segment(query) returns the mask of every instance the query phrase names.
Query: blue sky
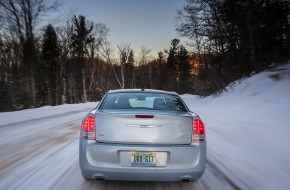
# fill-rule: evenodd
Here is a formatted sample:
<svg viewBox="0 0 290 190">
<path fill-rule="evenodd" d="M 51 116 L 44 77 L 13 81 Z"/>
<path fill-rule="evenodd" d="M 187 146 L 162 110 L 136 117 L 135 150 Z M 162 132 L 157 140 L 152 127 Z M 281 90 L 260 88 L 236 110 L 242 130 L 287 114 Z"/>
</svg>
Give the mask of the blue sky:
<svg viewBox="0 0 290 190">
<path fill-rule="evenodd" d="M 176 10 L 184 5 L 185 0 L 63 0 L 62 9 L 72 9 L 77 10 L 77 14 L 81 14 L 85 16 L 96 23 L 104 23 L 110 30 L 110 34 L 109 38 L 115 50 L 117 49 L 116 45 L 123 43 L 130 43 L 136 54 L 140 53 L 141 45 L 145 45 L 152 50 L 152 55 L 157 55 L 157 51 L 163 51 L 170 47 L 170 41 L 174 38 L 180 38 L 176 31 L 174 26 L 175 24 Z"/>
</svg>

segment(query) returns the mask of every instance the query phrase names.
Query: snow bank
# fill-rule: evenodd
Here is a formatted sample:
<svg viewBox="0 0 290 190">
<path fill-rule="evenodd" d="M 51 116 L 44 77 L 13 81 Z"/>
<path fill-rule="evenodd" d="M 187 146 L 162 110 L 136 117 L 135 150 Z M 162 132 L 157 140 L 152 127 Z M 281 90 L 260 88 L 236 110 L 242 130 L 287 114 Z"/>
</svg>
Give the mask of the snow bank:
<svg viewBox="0 0 290 190">
<path fill-rule="evenodd" d="M 28 109 L 19 111 L 9 112 L 1 112 L 0 115 L 0 126 L 2 125 L 19 122 L 33 119 L 37 119 L 43 117 L 47 117 L 59 114 L 78 112 L 80 112 L 87 109 L 92 109 L 97 106 L 97 102 L 87 102 L 89 103 L 73 104 L 67 104 L 56 106 L 46 106 L 38 108 L 32 109 Z"/>
<path fill-rule="evenodd" d="M 234 182 L 243 189 L 288 189 L 290 186 L 290 140 L 289 136 L 290 132 L 290 63 L 271 70 L 263 72 L 237 83 L 226 92 L 219 97 L 215 98 L 211 97 L 202 99 L 199 99 L 195 96 L 185 95 L 184 99 L 191 110 L 199 114 L 203 120 L 207 128 L 208 154 L 208 158 Z"/>
</svg>

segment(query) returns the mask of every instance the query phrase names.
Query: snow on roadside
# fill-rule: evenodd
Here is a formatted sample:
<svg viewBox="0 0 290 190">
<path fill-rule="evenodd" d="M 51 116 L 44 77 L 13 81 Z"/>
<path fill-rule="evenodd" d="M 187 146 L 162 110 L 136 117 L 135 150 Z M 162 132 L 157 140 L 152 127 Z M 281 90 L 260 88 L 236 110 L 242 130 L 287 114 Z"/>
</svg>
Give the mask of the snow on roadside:
<svg viewBox="0 0 290 190">
<path fill-rule="evenodd" d="M 11 123 L 19 122 L 38 118 L 51 116 L 53 115 L 62 114 L 68 112 L 75 112 L 84 110 L 89 109 L 87 108 L 92 109 L 97 106 L 97 102 L 87 102 L 89 103 L 73 104 L 67 104 L 55 106 L 44 106 L 39 108 L 29 109 L 19 111 L 9 112 L 1 112 L 0 115 L 0 126 L 5 125 Z"/>
<path fill-rule="evenodd" d="M 243 189 L 286 189 L 290 187 L 290 147 L 290 140 L 289 136 L 290 132 L 290 64 L 287 64 L 273 70 L 266 71 L 253 76 L 238 83 L 220 96 L 216 98 L 210 97 L 199 100 L 196 96 L 184 95 L 184 99 L 190 109 L 200 115 L 204 122 L 207 130 L 208 154 L 208 159 L 221 169 L 225 175 Z"/>
</svg>

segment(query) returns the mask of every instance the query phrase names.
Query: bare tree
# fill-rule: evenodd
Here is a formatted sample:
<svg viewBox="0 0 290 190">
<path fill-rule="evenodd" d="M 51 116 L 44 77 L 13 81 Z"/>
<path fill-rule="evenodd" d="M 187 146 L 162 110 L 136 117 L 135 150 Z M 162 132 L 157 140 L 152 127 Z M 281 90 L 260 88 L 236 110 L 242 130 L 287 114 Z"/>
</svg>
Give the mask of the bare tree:
<svg viewBox="0 0 290 190">
<path fill-rule="evenodd" d="M 120 56 L 119 54 L 120 61 L 120 65 L 121 81 L 121 88 L 124 89 L 125 87 L 125 66 L 129 59 L 129 55 L 131 50 L 130 48 L 130 44 L 128 43 L 122 43 L 124 44 L 117 45 L 117 46 L 119 50 Z"/>
<path fill-rule="evenodd" d="M 98 34 L 97 37 L 96 42 L 97 40 L 96 46 L 97 44 L 97 52 L 106 60 L 109 65 L 111 65 L 114 73 L 115 78 L 120 88 L 122 88 L 122 83 L 120 79 L 119 78 L 114 65 L 115 65 L 113 59 L 112 54 L 113 50 L 109 41 L 107 37 L 109 32 L 109 29 L 103 24 L 96 24 L 96 33 Z"/>
<path fill-rule="evenodd" d="M 146 73 L 145 68 L 146 70 L 146 65 L 148 64 L 149 60 L 149 54 L 150 54 L 152 50 L 145 45 L 141 45 L 141 50 L 140 55 L 139 66 L 141 69 L 141 87 L 144 88 L 145 88 L 146 84 Z"/>
<path fill-rule="evenodd" d="M 141 45 L 140 61 L 139 62 L 140 65 L 145 65 L 149 62 L 148 58 L 149 60 L 149 54 L 150 54 L 152 50 L 145 45 Z"/>
<path fill-rule="evenodd" d="M 6 37 L 11 36 L 6 40 L 12 40 L 15 45 L 13 46 L 15 54 L 18 60 L 16 64 L 17 69 L 22 70 L 20 77 L 22 78 L 21 82 L 24 89 L 28 97 L 23 103 L 25 107 L 38 106 L 37 102 L 41 102 L 38 99 L 40 89 L 36 89 L 40 86 L 38 84 L 39 78 L 37 79 L 35 78 L 42 76 L 37 72 L 36 72 L 39 62 L 38 50 L 36 46 L 35 33 L 36 28 L 41 17 L 45 15 L 49 11 L 53 10 L 57 7 L 57 3 L 48 4 L 45 0 L 26 0 L 18 3 L 11 1 L 0 1 L 0 7 L 1 17 L 0 19 L 2 24 L 1 31 Z"/>
</svg>

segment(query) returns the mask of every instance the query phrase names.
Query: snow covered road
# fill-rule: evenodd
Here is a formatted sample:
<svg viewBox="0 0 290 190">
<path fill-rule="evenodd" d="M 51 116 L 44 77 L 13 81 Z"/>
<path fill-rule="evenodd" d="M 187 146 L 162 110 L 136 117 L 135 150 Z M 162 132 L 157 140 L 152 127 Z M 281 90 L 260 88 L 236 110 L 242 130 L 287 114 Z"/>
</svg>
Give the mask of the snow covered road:
<svg viewBox="0 0 290 190">
<path fill-rule="evenodd" d="M 11 122 L 7 121 L 0 124 L 0 148 L 1 152 L 0 163 L 0 189 L 160 189 L 202 189 L 201 183 L 193 183 L 183 184 L 176 182 L 164 183 L 166 182 L 127 182 L 115 181 L 102 183 L 98 183 L 90 181 L 85 181 L 82 177 L 79 169 L 78 160 L 78 149 L 79 129 L 81 121 L 88 111 L 94 107 L 96 103 L 83 104 L 79 110 L 69 111 L 65 110 L 61 113 L 54 114 L 51 112 L 46 112 L 47 108 L 40 108 L 36 109 L 33 115 L 26 113 L 32 110 L 26 110 L 18 112 L 13 112 L 10 114 Z M 16 113 L 27 115 L 29 119 L 18 117 Z M 16 119 L 12 120 L 11 114 L 15 114 Z M 39 110 L 41 117 L 37 117 L 37 110 Z M 47 113 L 47 115 L 41 113 L 42 111 Z M 55 108 L 62 108 L 61 105 Z M 6 119 L 1 117 L 2 121 Z"/>
<path fill-rule="evenodd" d="M 27 120 L 16 122 L 14 125 L 10 124 L 0 125 L 1 143 L 0 174 L 1 182 L 0 189 L 40 189 L 44 187 L 51 189 L 56 181 L 61 179 L 64 172 L 70 168 L 73 164 L 77 162 L 78 156 L 78 136 L 79 124 L 85 113 L 81 112 L 79 113 L 73 113 L 53 116 Z"/>
<path fill-rule="evenodd" d="M 88 103 L 86 104 L 57 106 L 55 107 L 45 107 L 8 113 L 1 113 L 0 118 L 0 148 L 1 152 L 0 163 L 0 189 L 98 189 L 177 189 L 215 189 L 215 187 L 219 187 L 223 189 L 236 189 L 239 187 L 228 178 L 214 165 L 208 159 L 207 170 L 198 182 L 182 184 L 178 182 L 135 182 L 113 181 L 102 183 L 98 183 L 91 181 L 85 181 L 81 175 L 78 163 L 78 149 L 79 129 L 82 119 L 92 108 L 96 106 L 96 103 Z"/>
</svg>

